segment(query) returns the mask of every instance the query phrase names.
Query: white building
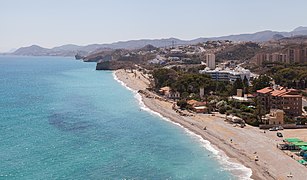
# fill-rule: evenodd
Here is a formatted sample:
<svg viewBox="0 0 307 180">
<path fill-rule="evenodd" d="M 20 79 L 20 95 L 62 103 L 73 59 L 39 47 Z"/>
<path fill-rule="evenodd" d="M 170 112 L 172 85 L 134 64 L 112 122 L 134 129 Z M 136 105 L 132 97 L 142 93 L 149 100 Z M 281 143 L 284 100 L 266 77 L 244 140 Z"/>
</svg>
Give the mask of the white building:
<svg viewBox="0 0 307 180">
<path fill-rule="evenodd" d="M 251 72 L 247 69 L 245 69 L 241 67 L 236 67 L 236 68 L 232 70 L 228 68 L 222 69 L 224 68 L 217 68 L 213 70 L 212 70 L 208 67 L 203 70 L 198 71 L 202 74 L 206 74 L 210 75 L 213 80 L 220 81 L 229 81 L 232 83 L 236 81 L 236 79 L 240 78 L 243 81 L 246 76 L 247 79 L 249 83 L 249 81 L 251 76 Z"/>
</svg>

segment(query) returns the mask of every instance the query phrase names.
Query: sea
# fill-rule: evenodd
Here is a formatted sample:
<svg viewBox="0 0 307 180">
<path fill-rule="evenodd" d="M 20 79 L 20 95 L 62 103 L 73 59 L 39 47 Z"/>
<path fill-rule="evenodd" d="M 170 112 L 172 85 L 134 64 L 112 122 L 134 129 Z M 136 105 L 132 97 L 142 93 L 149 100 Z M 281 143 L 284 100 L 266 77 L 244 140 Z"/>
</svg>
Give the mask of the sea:
<svg viewBox="0 0 307 180">
<path fill-rule="evenodd" d="M 60 57 L 34 57 L 0 56 L 0 179 L 72 179 L 76 180 L 93 179 L 188 179 L 196 180 L 201 179 L 216 179 L 220 180 L 247 179 L 251 176 L 251 170 L 240 164 L 233 163 L 207 141 L 145 107 L 139 95 L 126 87 L 122 82 L 118 81 L 112 71 L 95 71 L 96 63 L 87 63 L 70 58 Z"/>
</svg>

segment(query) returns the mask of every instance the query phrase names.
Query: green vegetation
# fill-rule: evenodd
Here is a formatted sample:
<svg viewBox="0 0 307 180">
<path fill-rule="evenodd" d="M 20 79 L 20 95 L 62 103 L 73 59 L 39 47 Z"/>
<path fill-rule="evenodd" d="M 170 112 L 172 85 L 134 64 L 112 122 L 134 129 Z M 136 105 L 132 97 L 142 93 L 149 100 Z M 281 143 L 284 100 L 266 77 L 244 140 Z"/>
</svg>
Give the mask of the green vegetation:
<svg viewBox="0 0 307 180">
<path fill-rule="evenodd" d="M 159 69 L 155 69 L 152 74 L 154 78 L 155 82 L 155 86 L 156 90 L 158 90 L 162 87 L 167 86 L 171 86 L 177 80 L 178 76 L 178 75 L 175 70 L 171 69 L 167 69 L 161 68 Z"/>
<path fill-rule="evenodd" d="M 286 87 L 300 89 L 305 89 L 307 86 L 307 64 L 300 64 L 296 63 L 292 64 L 274 63 L 269 63 L 267 62 L 263 64 L 263 68 L 267 68 L 267 74 L 272 77 L 275 81 L 275 83 Z"/>
<path fill-rule="evenodd" d="M 270 86 L 270 84 L 271 78 L 266 75 L 260 75 L 258 78 L 253 81 L 253 86 L 252 91 L 255 92 L 260 89 L 262 89 L 266 87 Z"/>
<path fill-rule="evenodd" d="M 198 73 L 200 67 L 184 68 L 175 66 L 170 69 L 161 68 L 159 69 L 155 69 L 152 74 L 154 79 L 155 85 L 155 90 L 158 91 L 161 87 L 168 86 L 175 91 L 178 91 L 181 95 L 181 100 L 178 101 L 177 104 L 181 109 L 189 108 L 186 100 L 190 99 L 201 100 L 199 93 L 200 93 L 200 88 L 204 88 L 204 99 L 207 103 L 207 106 L 210 112 L 213 111 L 217 111 L 223 114 L 230 114 L 237 116 L 241 118 L 247 123 L 251 125 L 256 126 L 263 123 L 262 119 L 266 112 L 265 113 L 263 109 L 260 104 L 257 103 L 257 99 L 255 102 L 241 102 L 234 100 L 229 100 L 228 97 L 236 94 L 236 89 L 243 89 L 244 93 L 249 93 L 266 87 L 270 85 L 271 78 L 266 75 L 260 75 L 259 78 L 253 81 L 254 86 L 251 89 L 246 78 L 242 80 L 238 79 L 232 84 L 225 82 L 213 81 L 210 76 Z"/>
<path fill-rule="evenodd" d="M 156 69 L 153 71 L 153 75 L 155 82 L 155 89 L 158 90 L 164 86 L 170 86 L 173 90 L 178 91 L 181 95 L 182 99 L 177 102 L 177 105 L 182 109 L 189 108 L 186 99 L 193 99 L 200 100 L 199 93 L 201 87 L 204 88 L 205 93 L 205 97 L 209 111 L 217 111 L 223 114 L 231 114 L 240 117 L 248 123 L 254 125 L 259 125 L 264 114 L 261 112 L 261 107 L 255 108 L 256 103 L 252 103 L 246 102 L 244 103 L 233 100 L 228 100 L 228 96 L 236 93 L 236 89 L 245 89 L 246 93 L 248 90 L 248 86 L 247 79 L 242 81 L 241 79 L 236 80 L 233 85 L 225 82 L 212 81 L 210 76 L 197 73 L 187 72 L 189 70 L 185 70 L 175 67 L 171 69 Z M 269 78 L 266 76 L 261 76 L 257 85 L 258 88 L 260 88 L 268 83 Z"/>
<path fill-rule="evenodd" d="M 190 98 L 200 99 L 199 95 L 200 91 L 200 88 L 204 88 L 204 92 L 206 97 L 213 94 L 220 96 L 225 97 L 232 95 L 232 85 L 227 82 L 223 82 L 213 81 L 209 75 L 199 74 L 199 67 L 184 69 L 178 67 L 174 67 L 171 69 L 167 69 L 163 68 L 155 69 L 152 74 L 154 79 L 155 85 L 155 90 L 158 91 L 162 87 L 167 86 L 171 87 L 174 91 L 178 91 L 181 95 L 181 98 L 185 99 Z"/>
<path fill-rule="evenodd" d="M 209 76 L 208 75 L 198 74 L 193 74 L 183 73 L 185 74 L 180 74 L 176 82 L 174 82 L 171 86 L 173 89 L 181 93 L 187 92 L 191 94 L 192 93 L 199 94 L 199 91 L 201 87 L 203 87 L 205 91 L 206 94 L 210 92 L 211 89 L 212 91 L 213 82 Z"/>
<path fill-rule="evenodd" d="M 188 105 L 186 100 L 180 100 L 177 102 L 177 106 L 181 107 L 179 108 L 182 109 L 186 109 Z"/>
</svg>

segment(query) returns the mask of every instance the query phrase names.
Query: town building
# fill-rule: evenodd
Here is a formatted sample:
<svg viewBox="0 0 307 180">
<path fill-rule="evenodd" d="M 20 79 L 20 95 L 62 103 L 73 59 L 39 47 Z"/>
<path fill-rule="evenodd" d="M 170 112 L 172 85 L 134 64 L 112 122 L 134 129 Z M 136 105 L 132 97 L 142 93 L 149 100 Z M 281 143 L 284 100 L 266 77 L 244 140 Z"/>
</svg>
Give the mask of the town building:
<svg viewBox="0 0 307 180">
<path fill-rule="evenodd" d="M 259 66 L 263 64 L 263 62 L 271 62 L 290 63 L 306 63 L 307 61 L 307 45 L 291 45 L 286 48 L 277 52 L 271 53 L 257 53 L 253 59 L 254 63 Z"/>
<path fill-rule="evenodd" d="M 288 62 L 291 63 L 303 63 L 307 62 L 307 46 L 305 45 L 293 45 L 291 46 L 290 46 L 284 50 L 287 53 L 288 57 Z"/>
<path fill-rule="evenodd" d="M 172 99 L 179 99 L 180 97 L 180 93 L 171 89 L 171 88 L 167 86 L 165 87 L 160 88 L 159 93 L 160 91 L 160 94 L 167 98 Z"/>
<path fill-rule="evenodd" d="M 257 100 L 259 104 L 261 104 L 262 109 L 267 113 L 272 109 L 279 109 L 284 111 L 286 116 L 290 117 L 288 118 L 292 118 L 303 115 L 302 114 L 302 97 L 296 89 L 290 89 L 282 87 L 267 87 L 257 91 Z"/>
<path fill-rule="evenodd" d="M 288 55 L 287 54 L 279 53 L 259 53 L 255 56 L 254 60 L 255 64 L 259 66 L 263 64 L 263 62 L 276 62 L 285 63 L 289 63 Z"/>
<path fill-rule="evenodd" d="M 252 103 L 254 98 L 255 97 L 251 94 L 244 94 L 243 89 L 237 89 L 237 94 L 234 96 L 229 97 L 228 99 L 232 101 L 239 102 L 243 103 L 244 102 Z"/>
<path fill-rule="evenodd" d="M 215 59 L 215 55 L 213 54 L 205 54 L 204 57 L 205 62 L 208 68 L 213 69 L 215 69 L 216 65 Z"/>
<path fill-rule="evenodd" d="M 187 103 L 191 108 L 191 110 L 197 113 L 208 113 L 208 107 L 207 107 L 205 102 L 201 102 L 194 100 L 188 100 Z"/>
<path fill-rule="evenodd" d="M 207 74 L 211 76 L 212 80 L 220 81 L 231 82 L 232 83 L 236 81 L 236 79 L 240 79 L 243 81 L 246 76 L 247 79 L 249 83 L 249 81 L 251 76 L 251 72 L 248 70 L 241 67 L 237 67 L 234 69 L 224 68 L 226 69 L 221 68 L 217 68 L 213 70 L 212 70 L 208 67 L 203 70 L 198 71 L 202 74 Z"/>
<path fill-rule="evenodd" d="M 266 115 L 264 119 L 264 123 L 266 124 L 273 125 L 281 125 L 285 124 L 284 121 L 284 114 L 285 114 L 283 110 L 277 109 L 271 109 L 269 114 Z"/>
</svg>

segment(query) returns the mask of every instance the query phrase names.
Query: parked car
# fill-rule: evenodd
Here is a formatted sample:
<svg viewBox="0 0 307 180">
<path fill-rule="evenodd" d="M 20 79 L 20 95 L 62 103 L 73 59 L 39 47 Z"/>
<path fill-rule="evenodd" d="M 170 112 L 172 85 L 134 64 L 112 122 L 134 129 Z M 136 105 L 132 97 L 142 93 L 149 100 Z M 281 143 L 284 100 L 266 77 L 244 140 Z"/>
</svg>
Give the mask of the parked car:
<svg viewBox="0 0 307 180">
<path fill-rule="evenodd" d="M 278 132 L 277 133 L 278 138 L 279 137 L 283 137 L 282 133 Z"/>
<path fill-rule="evenodd" d="M 276 127 L 271 127 L 273 128 L 269 128 L 269 131 L 277 131 L 279 129 Z"/>
<path fill-rule="evenodd" d="M 281 125 L 280 127 L 279 125 L 278 130 L 283 130 L 284 129 Z"/>
</svg>

